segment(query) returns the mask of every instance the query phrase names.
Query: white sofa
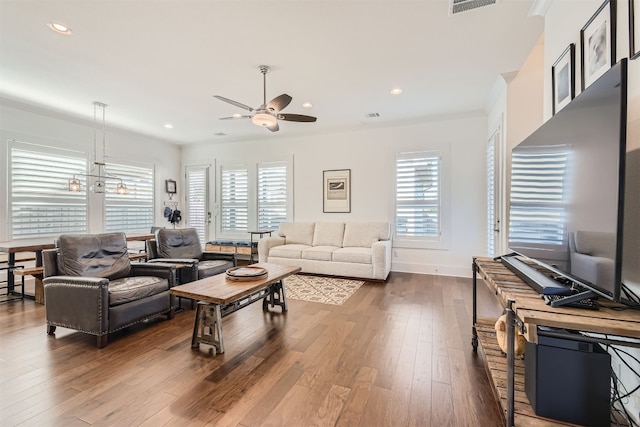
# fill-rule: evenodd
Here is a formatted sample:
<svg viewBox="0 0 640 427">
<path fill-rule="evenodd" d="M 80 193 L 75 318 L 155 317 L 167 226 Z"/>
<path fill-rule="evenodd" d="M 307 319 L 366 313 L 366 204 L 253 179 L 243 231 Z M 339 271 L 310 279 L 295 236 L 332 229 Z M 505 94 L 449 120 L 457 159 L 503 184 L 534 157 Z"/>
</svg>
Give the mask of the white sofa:
<svg viewBox="0 0 640 427">
<path fill-rule="evenodd" d="M 261 238 L 258 243 L 259 262 L 298 266 L 302 268 L 302 272 L 318 274 L 359 278 L 385 281 L 391 269 L 391 232 L 389 223 L 383 222 L 303 222 L 291 223 L 281 223 L 276 236 Z"/>
</svg>

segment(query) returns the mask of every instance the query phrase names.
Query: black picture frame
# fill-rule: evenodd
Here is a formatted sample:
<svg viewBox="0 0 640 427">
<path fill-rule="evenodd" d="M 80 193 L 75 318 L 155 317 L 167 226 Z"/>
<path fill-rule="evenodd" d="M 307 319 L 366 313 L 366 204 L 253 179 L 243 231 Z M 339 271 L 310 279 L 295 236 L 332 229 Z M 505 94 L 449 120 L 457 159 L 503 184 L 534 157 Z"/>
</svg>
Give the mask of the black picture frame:
<svg viewBox="0 0 640 427">
<path fill-rule="evenodd" d="M 616 0 L 606 0 L 582 28 L 580 32 L 581 54 L 581 89 L 582 91 L 603 74 L 616 63 Z"/>
<path fill-rule="evenodd" d="M 575 44 L 571 43 L 562 53 L 552 66 L 551 70 L 552 76 L 552 113 L 554 115 L 575 98 Z"/>
<path fill-rule="evenodd" d="M 166 180 L 165 183 L 166 189 L 166 193 L 171 194 L 176 194 L 177 190 L 176 185 L 176 181 L 172 180 Z"/>
<path fill-rule="evenodd" d="M 633 60 L 640 57 L 640 0 L 629 0 L 629 58 Z"/>
<path fill-rule="evenodd" d="M 339 170 L 327 170 L 323 171 L 323 213 L 351 213 L 351 169 L 341 169 Z"/>
</svg>

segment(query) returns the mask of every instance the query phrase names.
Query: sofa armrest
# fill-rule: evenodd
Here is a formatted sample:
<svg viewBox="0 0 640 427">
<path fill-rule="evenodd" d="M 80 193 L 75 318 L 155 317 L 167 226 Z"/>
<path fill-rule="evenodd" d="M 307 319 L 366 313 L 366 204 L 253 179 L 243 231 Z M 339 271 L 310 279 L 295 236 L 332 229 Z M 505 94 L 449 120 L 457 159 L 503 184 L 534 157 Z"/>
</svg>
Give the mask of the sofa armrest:
<svg viewBox="0 0 640 427">
<path fill-rule="evenodd" d="M 48 325 L 65 327 L 96 335 L 105 335 L 108 331 L 108 307 L 109 303 L 108 292 L 108 279 L 88 277 L 52 276 L 43 280 L 45 297 L 46 302 L 45 307 L 46 321 Z"/>
<path fill-rule="evenodd" d="M 131 263 L 131 276 L 149 276 L 160 277 L 168 280 L 169 286 L 170 288 L 176 285 L 176 267 L 173 263 L 163 262 L 154 262 L 150 263 Z"/>
<path fill-rule="evenodd" d="M 268 255 L 271 248 L 276 246 L 285 245 L 285 237 L 274 236 L 276 237 L 264 237 L 258 241 L 258 250 L 259 262 L 267 262 Z"/>
<path fill-rule="evenodd" d="M 372 256 L 373 278 L 377 280 L 386 280 L 391 270 L 391 250 L 392 244 L 390 240 L 384 240 L 373 243 L 372 247 Z"/>
<path fill-rule="evenodd" d="M 232 262 L 234 267 L 237 265 L 237 258 L 236 253 L 228 252 L 209 251 L 205 251 L 202 255 L 202 260 L 224 260 Z"/>
</svg>

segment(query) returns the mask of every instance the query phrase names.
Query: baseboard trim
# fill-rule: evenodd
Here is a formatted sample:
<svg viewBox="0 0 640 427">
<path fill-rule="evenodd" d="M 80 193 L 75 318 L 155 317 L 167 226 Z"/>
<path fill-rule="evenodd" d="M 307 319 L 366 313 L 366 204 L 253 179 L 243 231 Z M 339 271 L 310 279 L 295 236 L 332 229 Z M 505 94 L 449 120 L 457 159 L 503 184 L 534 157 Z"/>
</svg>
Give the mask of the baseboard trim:
<svg viewBox="0 0 640 427">
<path fill-rule="evenodd" d="M 448 276 L 470 278 L 472 277 L 471 263 L 467 266 L 463 267 L 459 266 L 449 266 L 425 264 L 409 263 L 397 263 L 393 262 L 391 269 L 392 272 L 399 272 Z"/>
</svg>

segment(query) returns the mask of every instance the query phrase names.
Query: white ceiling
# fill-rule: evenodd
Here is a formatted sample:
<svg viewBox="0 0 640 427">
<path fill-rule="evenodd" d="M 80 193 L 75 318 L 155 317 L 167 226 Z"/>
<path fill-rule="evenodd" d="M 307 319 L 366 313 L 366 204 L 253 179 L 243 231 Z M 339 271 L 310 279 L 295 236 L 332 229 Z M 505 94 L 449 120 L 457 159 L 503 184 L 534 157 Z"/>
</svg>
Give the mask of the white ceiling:
<svg viewBox="0 0 640 427">
<path fill-rule="evenodd" d="M 107 103 L 106 124 L 178 143 L 218 142 L 252 138 L 271 138 L 349 130 L 367 126 L 384 125 L 483 109 L 497 75 L 518 70 L 543 31 L 543 18 L 527 14 L 534 0 L 499 0 L 498 4 L 450 16 L 448 0 L 319 0 L 278 1 L 212 0 L 92 0 L 60 1 L 0 0 L 0 97 L 89 119 L 93 117 L 92 100 Z M 283 112 L 318 116 L 317 123 L 280 122 L 280 132 L 273 133 L 252 124 L 249 120 L 217 120 L 243 111 L 212 97 L 219 94 L 255 108 L 262 103 L 262 77 L 257 68 L 261 63 L 273 67 L 267 78 L 267 100 L 286 92 L 294 100 Z M 46 26 L 49 21 L 64 23 L 74 32 L 69 36 L 57 35 Z M 388 92 L 395 87 L 403 88 L 403 93 L 395 97 Z M 314 107 L 306 110 L 300 105 L 307 100 Z M 368 119 L 367 113 L 380 113 L 380 118 Z M 174 129 L 164 129 L 164 123 L 173 123 Z M 221 131 L 228 136 L 214 136 Z"/>
</svg>

